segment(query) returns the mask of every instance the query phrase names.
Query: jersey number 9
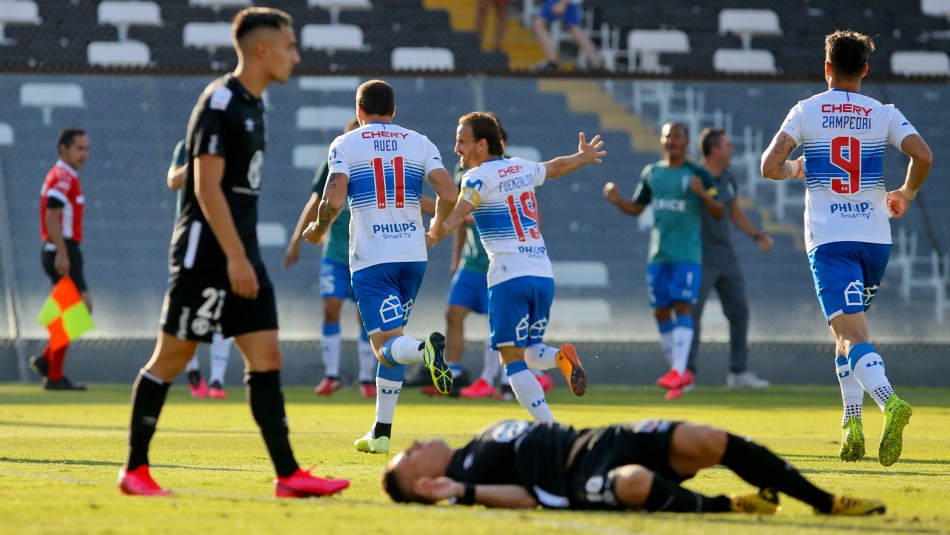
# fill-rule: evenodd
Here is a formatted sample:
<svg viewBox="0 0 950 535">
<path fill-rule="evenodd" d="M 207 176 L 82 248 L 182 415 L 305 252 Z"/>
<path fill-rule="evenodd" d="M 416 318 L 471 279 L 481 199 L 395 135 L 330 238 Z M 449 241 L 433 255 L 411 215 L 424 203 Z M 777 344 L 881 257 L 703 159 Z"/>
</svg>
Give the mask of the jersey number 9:
<svg viewBox="0 0 950 535">
<path fill-rule="evenodd" d="M 830 160 L 832 164 L 848 174 L 848 179 L 836 178 L 831 178 L 831 189 L 837 193 L 846 194 L 856 194 L 861 188 L 861 144 L 859 138 L 841 136 L 832 139 Z"/>
</svg>

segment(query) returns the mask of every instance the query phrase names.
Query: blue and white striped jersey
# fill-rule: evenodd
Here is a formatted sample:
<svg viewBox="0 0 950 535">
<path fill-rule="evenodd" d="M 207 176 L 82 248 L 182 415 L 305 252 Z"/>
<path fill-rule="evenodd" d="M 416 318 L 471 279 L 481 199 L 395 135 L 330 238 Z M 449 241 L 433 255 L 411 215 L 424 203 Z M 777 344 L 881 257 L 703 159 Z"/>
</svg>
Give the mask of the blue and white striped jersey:
<svg viewBox="0 0 950 535">
<path fill-rule="evenodd" d="M 336 138 L 329 148 L 330 174 L 342 173 L 348 176 L 347 199 L 351 214 L 349 248 L 350 268 L 353 272 L 382 263 L 427 261 L 427 255 L 420 207 L 423 182 L 430 172 L 444 167 L 438 150 L 426 136 L 390 123 L 371 123 Z"/>
<path fill-rule="evenodd" d="M 892 244 L 883 173 L 883 156 L 886 143 L 899 147 L 904 138 L 917 132 L 898 109 L 861 94 L 837 90 L 829 90 L 802 101 L 792 108 L 781 127 L 796 143 L 803 146 L 806 182 L 805 233 L 806 251 L 829 242 L 850 241 Z"/>
<path fill-rule="evenodd" d="M 524 276 L 535 276 L 553 278 L 552 268 L 538 224 L 538 208 L 534 190 L 545 182 L 546 169 L 543 165 L 519 158 L 496 158 L 482 163 L 479 167 L 469 170 L 463 177 L 461 199 L 475 204 L 473 216 L 483 244 L 489 256 L 488 283 L 489 287 L 514 278 Z"/>
</svg>

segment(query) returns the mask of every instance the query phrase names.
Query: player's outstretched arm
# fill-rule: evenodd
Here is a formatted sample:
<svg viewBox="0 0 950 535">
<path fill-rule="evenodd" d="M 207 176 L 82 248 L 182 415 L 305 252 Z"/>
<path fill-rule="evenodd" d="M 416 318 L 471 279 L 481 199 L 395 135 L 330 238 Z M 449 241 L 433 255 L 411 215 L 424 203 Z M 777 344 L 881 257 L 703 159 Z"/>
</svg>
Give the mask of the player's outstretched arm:
<svg viewBox="0 0 950 535">
<path fill-rule="evenodd" d="M 591 163 L 601 163 L 606 151 L 602 150 L 604 143 L 599 134 L 594 136 L 588 143 L 585 132 L 578 132 L 578 150 L 575 154 L 567 156 L 562 156 L 541 163 L 546 168 L 545 179 L 552 179 L 571 173 L 584 166 Z"/>
<path fill-rule="evenodd" d="M 320 199 L 320 195 L 314 191 L 301 213 L 285 253 L 284 267 L 288 268 L 297 262 L 299 258 L 299 246 L 302 239 L 304 231 L 310 223 L 316 221 L 318 214 Z"/>
<path fill-rule="evenodd" d="M 614 182 L 607 182 L 603 189 L 603 194 L 606 200 L 616 206 L 625 213 L 635 216 L 639 216 L 646 208 L 645 204 L 638 203 L 632 200 L 621 197 L 619 188 Z"/>
<path fill-rule="evenodd" d="M 454 181 L 448 171 L 443 168 L 438 168 L 431 171 L 427 178 L 429 183 L 432 187 L 436 194 L 436 198 L 434 216 L 430 228 L 435 227 L 441 227 L 446 218 L 451 214 L 456 206 L 457 197 L 459 193 Z"/>
<path fill-rule="evenodd" d="M 901 188 L 887 193 L 887 204 L 892 217 L 898 218 L 903 215 L 910 206 L 911 202 L 916 196 L 918 191 L 927 177 L 932 166 L 933 156 L 929 147 L 919 134 L 912 134 L 905 137 L 901 144 L 901 150 L 911 158 L 905 180 Z"/>
<path fill-rule="evenodd" d="M 769 179 L 780 180 L 788 178 L 804 178 L 803 156 L 794 161 L 787 161 L 788 157 L 798 144 L 785 132 L 779 131 L 775 136 L 769 146 L 762 155 L 760 164 L 762 176 Z"/>
<path fill-rule="evenodd" d="M 433 219 L 428 232 L 426 236 L 427 246 L 431 247 L 458 229 L 466 219 L 474 210 L 477 206 L 479 201 L 478 196 L 476 191 L 469 188 L 463 188 L 462 192 L 459 197 L 452 211 L 441 223 Z"/>
<path fill-rule="evenodd" d="M 466 496 L 466 485 L 444 476 L 435 478 L 423 477 L 417 480 L 413 490 L 420 496 L 433 501 L 439 501 L 456 497 L 457 503 L 469 505 L 476 503 L 491 507 L 514 509 L 531 508 L 537 507 L 538 502 L 524 487 L 517 485 L 470 485 L 469 493 L 474 495 Z M 467 497 L 473 503 L 464 503 Z"/>
</svg>

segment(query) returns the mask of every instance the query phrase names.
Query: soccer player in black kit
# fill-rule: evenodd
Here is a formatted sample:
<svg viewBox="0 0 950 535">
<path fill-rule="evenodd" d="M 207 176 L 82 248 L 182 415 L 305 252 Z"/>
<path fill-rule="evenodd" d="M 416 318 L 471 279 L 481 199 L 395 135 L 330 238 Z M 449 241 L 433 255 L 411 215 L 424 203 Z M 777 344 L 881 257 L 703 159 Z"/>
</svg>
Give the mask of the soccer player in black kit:
<svg viewBox="0 0 950 535">
<path fill-rule="evenodd" d="M 277 313 L 273 288 L 261 259 L 256 236 L 257 201 L 261 186 L 265 139 L 265 116 L 261 95 L 271 82 L 285 83 L 300 59 L 290 16 L 279 10 L 254 7 L 241 10 L 233 20 L 232 35 L 239 60 L 235 71 L 214 81 L 203 91 L 190 117 L 187 134 L 188 170 L 183 189 L 184 204 L 170 243 L 170 270 L 171 275 L 160 318 L 161 331 L 153 355 L 133 384 L 128 460 L 118 474 L 121 492 L 136 495 L 168 495 L 149 474 L 148 448 L 170 385 L 186 366 L 199 341 L 209 342 L 215 330 L 234 338 L 245 361 L 248 401 L 276 470 L 275 491 L 277 497 L 304 497 L 334 494 L 350 486 L 347 480 L 318 478 L 300 468 L 291 449 L 279 374 L 282 360 L 277 337 Z"/>
<path fill-rule="evenodd" d="M 779 510 L 778 492 L 783 492 L 814 507 L 816 514 L 865 515 L 885 513 L 885 505 L 878 500 L 832 495 L 813 485 L 788 463 L 760 444 L 715 428 L 697 423 L 651 420 L 580 430 L 558 423 L 505 420 L 488 426 L 463 448 L 451 449 L 443 440 L 416 442 L 389 462 L 381 484 L 395 502 L 434 503 L 447 498 L 460 505 L 480 504 L 501 508 L 536 508 L 632 510 L 692 513 L 738 512 L 772 514 Z M 735 496 L 704 496 L 679 485 L 701 470 L 721 463 L 760 491 L 754 494 Z"/>
</svg>

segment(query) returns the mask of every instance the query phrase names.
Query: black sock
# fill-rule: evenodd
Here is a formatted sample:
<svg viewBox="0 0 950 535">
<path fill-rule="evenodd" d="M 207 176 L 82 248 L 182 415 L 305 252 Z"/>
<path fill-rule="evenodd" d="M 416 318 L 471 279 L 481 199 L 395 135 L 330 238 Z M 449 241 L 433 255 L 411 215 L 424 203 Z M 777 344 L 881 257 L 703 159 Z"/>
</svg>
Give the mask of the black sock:
<svg viewBox="0 0 950 535">
<path fill-rule="evenodd" d="M 727 446 L 721 464 L 729 468 L 745 481 L 759 488 L 771 487 L 790 496 L 806 503 L 825 513 L 831 512 L 833 496 L 812 484 L 796 469 L 789 463 L 776 455 L 765 447 L 744 438 L 727 433 Z"/>
<path fill-rule="evenodd" d="M 654 473 L 651 487 L 644 507 L 647 511 L 695 513 L 714 512 L 726 512 L 731 511 L 731 502 L 729 498 L 723 495 L 711 497 L 693 492 L 662 476 Z"/>
<path fill-rule="evenodd" d="M 287 426 L 283 395 L 280 386 L 279 370 L 264 372 L 248 372 L 245 377 L 245 383 L 247 387 L 247 395 L 253 416 L 261 431 L 262 436 L 276 470 L 278 477 L 287 477 L 295 473 L 299 466 L 293 455 L 289 440 L 289 430 Z"/>
<path fill-rule="evenodd" d="M 387 437 L 391 437 L 392 423 L 383 423 L 375 422 L 373 429 L 373 434 L 374 438 L 378 438 L 383 436 Z"/>
<path fill-rule="evenodd" d="M 187 372 L 187 377 L 189 382 L 192 387 L 197 388 L 199 387 L 201 381 L 201 377 L 200 370 L 192 370 Z"/>
<path fill-rule="evenodd" d="M 132 412 L 130 424 L 129 445 L 129 453 L 126 465 L 126 470 L 130 471 L 149 463 L 148 452 L 150 442 L 156 430 L 157 421 L 165 401 L 170 385 L 152 375 L 145 377 L 146 372 L 143 368 L 138 375 L 133 385 L 132 394 Z"/>
</svg>

